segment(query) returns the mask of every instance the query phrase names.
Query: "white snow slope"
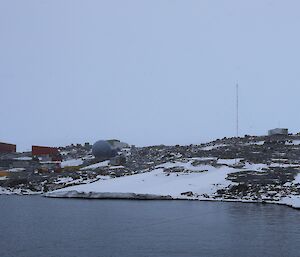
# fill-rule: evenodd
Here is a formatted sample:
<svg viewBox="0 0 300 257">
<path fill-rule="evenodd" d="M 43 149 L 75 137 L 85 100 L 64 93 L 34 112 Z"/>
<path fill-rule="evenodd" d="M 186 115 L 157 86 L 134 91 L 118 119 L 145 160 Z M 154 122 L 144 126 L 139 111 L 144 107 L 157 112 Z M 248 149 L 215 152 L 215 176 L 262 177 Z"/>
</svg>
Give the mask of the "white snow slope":
<svg viewBox="0 0 300 257">
<path fill-rule="evenodd" d="M 211 195 L 216 192 L 217 189 L 225 187 L 234 183 L 225 179 L 230 172 L 236 172 L 235 169 L 224 166 L 218 168 L 208 165 L 197 166 L 199 172 L 193 168 L 193 172 L 164 173 L 162 168 L 158 168 L 150 172 L 134 175 L 116 178 L 103 181 L 102 180 L 89 184 L 70 187 L 54 191 L 47 194 L 45 196 L 54 197 L 71 197 L 80 196 L 84 197 L 93 195 L 96 198 L 106 198 L 109 193 L 116 197 L 125 197 L 129 194 L 134 194 L 158 196 L 170 196 L 174 199 L 185 198 L 187 197 L 180 194 L 189 191 L 200 196 L 204 194 Z M 186 163 L 186 167 L 190 167 L 190 163 Z"/>
</svg>

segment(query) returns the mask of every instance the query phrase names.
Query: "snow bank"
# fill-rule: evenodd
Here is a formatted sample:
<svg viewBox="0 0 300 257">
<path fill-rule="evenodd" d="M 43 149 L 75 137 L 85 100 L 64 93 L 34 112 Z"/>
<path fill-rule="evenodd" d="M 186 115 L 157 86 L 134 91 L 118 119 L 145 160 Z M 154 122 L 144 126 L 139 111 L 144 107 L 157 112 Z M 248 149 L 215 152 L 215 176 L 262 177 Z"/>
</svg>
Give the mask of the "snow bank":
<svg viewBox="0 0 300 257">
<path fill-rule="evenodd" d="M 300 209 L 300 196 L 298 195 L 290 195 L 290 196 L 282 198 L 280 201 L 281 204 L 287 205 L 294 208 L 299 209 Z"/>
<path fill-rule="evenodd" d="M 162 168 L 158 168 L 150 172 L 106 180 L 100 180 L 90 184 L 74 186 L 54 191 L 47 194 L 48 197 L 73 197 L 77 194 L 89 198 L 93 195 L 99 196 L 108 194 L 120 196 L 121 195 L 126 196 L 126 194 L 145 195 L 152 195 L 163 197 L 171 197 L 175 199 L 187 198 L 181 194 L 190 191 L 200 196 L 204 194 L 211 195 L 217 191 L 217 189 L 225 187 L 234 183 L 226 180 L 227 175 L 232 172 L 236 172 L 236 169 L 225 167 L 216 168 L 208 165 L 201 165 L 200 169 L 207 171 L 199 173 L 165 173 Z M 165 166 L 169 166 L 166 163 Z"/>
</svg>

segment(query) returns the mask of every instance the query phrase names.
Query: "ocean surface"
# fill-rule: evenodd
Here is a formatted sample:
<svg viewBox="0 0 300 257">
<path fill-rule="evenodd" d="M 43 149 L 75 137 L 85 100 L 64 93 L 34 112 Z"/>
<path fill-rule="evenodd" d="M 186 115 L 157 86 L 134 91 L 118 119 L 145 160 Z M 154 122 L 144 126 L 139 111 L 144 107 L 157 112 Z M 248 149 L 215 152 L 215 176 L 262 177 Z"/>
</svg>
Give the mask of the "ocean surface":
<svg viewBox="0 0 300 257">
<path fill-rule="evenodd" d="M 285 206 L 254 204 L 188 201 L 148 201 L 114 200 L 52 199 L 38 196 L 0 196 L 0 257 L 7 257 L 147 257 L 151 256 L 160 257 L 168 256 L 211 257 L 300 257 L 300 211 Z"/>
</svg>

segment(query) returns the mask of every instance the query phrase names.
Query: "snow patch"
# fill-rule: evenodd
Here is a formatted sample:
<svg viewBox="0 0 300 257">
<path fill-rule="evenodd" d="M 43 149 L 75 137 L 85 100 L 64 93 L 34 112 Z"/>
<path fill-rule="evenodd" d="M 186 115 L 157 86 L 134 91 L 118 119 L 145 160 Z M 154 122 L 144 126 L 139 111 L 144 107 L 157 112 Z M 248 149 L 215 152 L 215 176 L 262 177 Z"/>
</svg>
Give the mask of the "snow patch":
<svg viewBox="0 0 300 257">
<path fill-rule="evenodd" d="M 12 168 L 7 170 L 9 172 L 21 172 L 27 170 L 24 168 Z"/>
<path fill-rule="evenodd" d="M 225 144 L 214 144 L 216 145 L 211 145 L 203 147 L 200 149 L 207 151 L 215 149 L 221 147 L 228 146 Z"/>
<path fill-rule="evenodd" d="M 237 163 L 237 164 L 241 162 L 242 159 L 218 159 L 217 163 L 219 164 L 228 165 L 233 165 Z"/>
<path fill-rule="evenodd" d="M 103 161 L 95 164 L 90 165 L 80 169 L 81 170 L 90 170 L 102 167 L 106 167 L 109 166 L 110 162 L 109 160 L 105 160 L 107 161 Z"/>
<path fill-rule="evenodd" d="M 259 141 L 255 142 L 250 142 L 244 144 L 246 145 L 264 145 L 265 141 Z"/>
<path fill-rule="evenodd" d="M 81 158 L 79 159 L 72 159 L 61 162 L 61 166 L 62 168 L 67 167 L 75 166 L 79 166 L 83 164 L 83 160 Z"/>
<path fill-rule="evenodd" d="M 256 171 L 263 171 L 263 170 L 268 168 L 269 166 L 266 164 L 255 164 L 247 162 L 246 161 L 244 168 L 244 169 Z"/>
<path fill-rule="evenodd" d="M 20 160 L 27 161 L 32 160 L 32 157 L 17 157 L 13 159 L 16 160 Z"/>
</svg>

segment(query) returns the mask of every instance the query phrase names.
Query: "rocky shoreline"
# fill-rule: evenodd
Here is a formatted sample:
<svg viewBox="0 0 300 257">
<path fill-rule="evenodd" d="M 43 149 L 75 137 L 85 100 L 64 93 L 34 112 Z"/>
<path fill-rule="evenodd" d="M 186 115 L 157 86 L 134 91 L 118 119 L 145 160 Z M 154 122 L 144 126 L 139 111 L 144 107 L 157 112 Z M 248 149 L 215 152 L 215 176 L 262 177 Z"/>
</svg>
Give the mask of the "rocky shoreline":
<svg viewBox="0 0 300 257">
<path fill-rule="evenodd" d="M 285 204 L 295 206 L 299 206 L 293 203 L 300 195 L 300 135 L 288 135 L 279 137 L 258 136 L 246 136 L 242 138 L 223 138 L 205 144 L 182 146 L 167 146 L 163 145 L 147 147 L 132 147 L 123 149 L 120 153 L 122 162 L 118 163 L 108 161 L 102 162 L 93 158 L 88 150 L 78 146 L 60 148 L 66 166 L 61 173 L 17 172 L 11 172 L 9 177 L 0 178 L 0 194 L 41 194 L 54 197 L 52 192 L 59 192 L 60 190 L 73 191 L 73 193 L 64 193 L 69 197 L 74 196 L 78 198 L 121 199 L 174 199 L 179 200 L 186 199 L 190 200 L 229 201 Z M 143 178 L 131 187 L 130 181 L 146 176 L 147 185 L 142 190 L 138 188 Z M 124 178 L 119 186 L 121 191 L 112 184 L 120 178 Z M 171 183 L 170 192 L 164 192 L 165 183 Z M 91 185 L 98 185 L 94 192 L 87 188 Z M 102 185 L 110 184 L 105 193 L 102 189 Z M 76 191 L 78 186 L 83 187 L 81 191 Z M 159 170 L 159 175 L 151 175 Z M 190 183 L 181 182 L 189 179 Z M 123 192 L 124 184 L 127 191 Z"/>
</svg>

